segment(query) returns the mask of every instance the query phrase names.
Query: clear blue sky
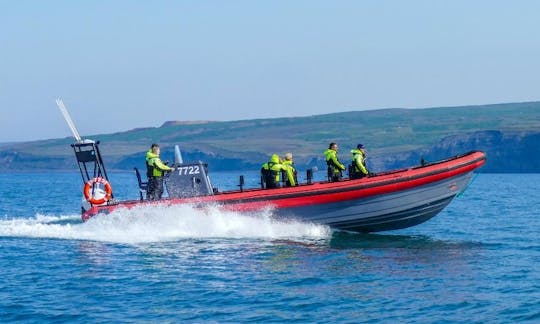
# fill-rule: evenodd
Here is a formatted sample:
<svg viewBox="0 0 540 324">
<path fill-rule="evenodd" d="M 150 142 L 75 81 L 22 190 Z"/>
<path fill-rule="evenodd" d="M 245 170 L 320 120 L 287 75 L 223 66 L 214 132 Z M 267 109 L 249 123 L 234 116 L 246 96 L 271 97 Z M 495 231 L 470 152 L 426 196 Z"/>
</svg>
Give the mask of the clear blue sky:
<svg viewBox="0 0 540 324">
<path fill-rule="evenodd" d="M 383 1 L 288 1 L 49 1 L 0 0 L 0 142 L 32 140 L 70 136 L 70 132 L 55 104 L 55 98 L 62 97 L 82 135 L 117 132 L 139 127 L 158 126 L 167 120 L 227 120 L 310 115 L 343 111 L 398 107 L 416 108 L 540 100 L 540 1 Z"/>
</svg>

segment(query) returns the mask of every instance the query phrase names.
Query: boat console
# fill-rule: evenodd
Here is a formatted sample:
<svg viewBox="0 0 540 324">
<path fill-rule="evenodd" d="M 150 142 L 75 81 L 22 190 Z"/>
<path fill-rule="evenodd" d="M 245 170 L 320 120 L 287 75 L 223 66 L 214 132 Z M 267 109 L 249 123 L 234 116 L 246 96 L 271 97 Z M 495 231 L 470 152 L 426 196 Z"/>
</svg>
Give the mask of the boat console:
<svg viewBox="0 0 540 324">
<path fill-rule="evenodd" d="M 173 166 L 175 170 L 167 174 L 164 180 L 166 188 L 169 198 L 181 198 L 203 196 L 213 195 L 214 191 L 208 176 L 208 165 L 200 161 L 189 163 L 174 164 Z"/>
</svg>

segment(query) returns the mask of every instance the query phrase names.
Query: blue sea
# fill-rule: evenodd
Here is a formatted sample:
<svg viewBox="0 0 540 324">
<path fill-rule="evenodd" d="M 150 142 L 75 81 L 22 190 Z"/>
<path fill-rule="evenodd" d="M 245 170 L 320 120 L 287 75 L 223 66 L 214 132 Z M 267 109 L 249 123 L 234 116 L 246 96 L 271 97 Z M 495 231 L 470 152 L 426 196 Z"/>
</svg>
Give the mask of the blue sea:
<svg viewBox="0 0 540 324">
<path fill-rule="evenodd" d="M 540 322 L 540 174 L 477 174 L 470 186 L 441 213 L 426 223 L 408 229 L 374 234 L 354 234 L 334 231 L 326 226 L 274 219 L 270 211 L 246 215 L 214 209 L 199 210 L 186 206 L 144 208 L 133 211 L 120 211 L 82 223 L 80 216 L 82 181 L 78 173 L 22 173 L 0 175 L 0 321 L 30 323 L 215 322 L 412 323 L 489 323 Z M 137 198 L 136 178 L 132 173 L 110 173 L 110 178 L 117 199 Z M 211 176 L 214 185 L 222 189 L 236 188 L 237 174 L 215 172 Z M 256 176 L 252 173 L 248 178 L 248 185 L 256 186 Z"/>
</svg>

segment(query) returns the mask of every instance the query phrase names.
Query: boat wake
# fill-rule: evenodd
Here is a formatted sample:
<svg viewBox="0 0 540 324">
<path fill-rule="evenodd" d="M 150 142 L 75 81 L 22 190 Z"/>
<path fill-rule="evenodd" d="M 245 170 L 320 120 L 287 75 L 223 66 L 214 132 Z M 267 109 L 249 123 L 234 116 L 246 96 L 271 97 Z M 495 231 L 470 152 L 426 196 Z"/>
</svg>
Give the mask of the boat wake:
<svg viewBox="0 0 540 324">
<path fill-rule="evenodd" d="M 134 244 L 138 243 L 167 242 L 195 238 L 244 238 L 267 239 L 322 239 L 330 237 L 332 233 L 330 228 L 322 225 L 303 223 L 292 220 L 275 220 L 272 216 L 272 210 L 248 214 L 243 214 L 230 211 L 225 211 L 213 206 L 203 209 L 196 208 L 186 205 L 167 206 L 163 205 L 142 206 L 131 209 L 117 209 L 109 214 L 93 218 L 83 224 L 80 220 L 80 215 L 68 215 L 52 216 L 39 214 L 31 218 L 16 218 L 0 220 L 0 237 L 23 237 L 97 241 L 106 242 Z"/>
</svg>

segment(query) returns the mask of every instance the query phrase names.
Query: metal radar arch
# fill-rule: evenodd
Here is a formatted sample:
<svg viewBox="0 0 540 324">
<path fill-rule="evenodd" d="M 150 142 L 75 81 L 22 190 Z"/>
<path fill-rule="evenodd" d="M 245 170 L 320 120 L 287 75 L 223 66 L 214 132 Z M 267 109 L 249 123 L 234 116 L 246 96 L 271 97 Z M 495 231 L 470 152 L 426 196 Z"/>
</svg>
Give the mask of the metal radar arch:
<svg viewBox="0 0 540 324">
<path fill-rule="evenodd" d="M 70 145 L 73 148 L 80 172 L 84 185 L 83 193 L 87 201 L 94 205 L 106 204 L 112 200 L 113 195 L 106 170 L 99 148 L 99 141 L 87 139 L 82 139 L 72 120 L 70 115 L 61 99 L 57 99 L 56 103 L 68 125 L 76 142 Z"/>
</svg>

